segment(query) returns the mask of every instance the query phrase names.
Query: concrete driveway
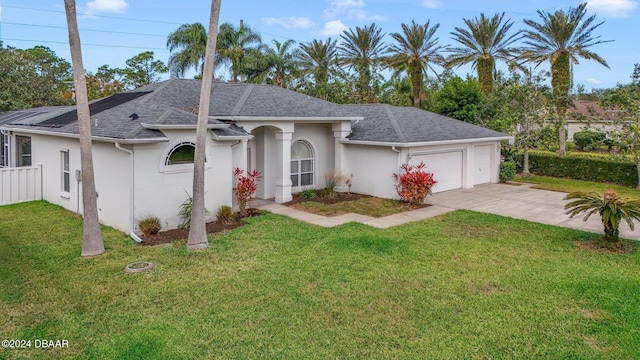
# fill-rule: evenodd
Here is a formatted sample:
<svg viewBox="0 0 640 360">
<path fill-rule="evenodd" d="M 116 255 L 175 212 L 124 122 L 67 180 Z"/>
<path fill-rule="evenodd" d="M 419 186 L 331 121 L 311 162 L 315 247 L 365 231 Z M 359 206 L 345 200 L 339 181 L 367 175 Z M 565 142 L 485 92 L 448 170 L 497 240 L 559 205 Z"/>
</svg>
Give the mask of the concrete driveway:
<svg viewBox="0 0 640 360">
<path fill-rule="evenodd" d="M 431 195 L 427 198 L 427 203 L 434 206 L 452 209 L 465 209 L 511 217 L 546 224 L 572 228 L 598 233 L 603 233 L 603 227 L 598 214 L 592 215 L 587 222 L 582 221 L 582 216 L 571 218 L 565 214 L 564 205 L 568 202 L 563 199 L 567 193 L 533 189 L 527 184 L 520 185 L 494 184 L 477 185 L 472 189 L 459 189 Z M 634 232 L 630 230 L 627 224 L 623 222 L 620 227 L 620 236 L 629 239 L 640 240 L 640 229 Z"/>
</svg>

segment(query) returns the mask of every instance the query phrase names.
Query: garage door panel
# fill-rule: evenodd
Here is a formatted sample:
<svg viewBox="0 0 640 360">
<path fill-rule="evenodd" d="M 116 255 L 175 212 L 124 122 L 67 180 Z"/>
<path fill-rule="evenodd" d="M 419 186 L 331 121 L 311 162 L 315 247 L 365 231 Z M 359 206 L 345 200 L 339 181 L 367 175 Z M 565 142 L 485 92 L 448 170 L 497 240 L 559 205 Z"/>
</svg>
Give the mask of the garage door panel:
<svg viewBox="0 0 640 360">
<path fill-rule="evenodd" d="M 423 161 L 426 165 L 426 171 L 434 174 L 434 178 L 437 182 L 432 189 L 433 193 L 462 188 L 463 170 L 463 151 L 453 151 L 455 152 L 436 153 L 432 154 L 414 155 L 409 162 L 412 165 L 416 165 Z"/>
<path fill-rule="evenodd" d="M 473 167 L 474 177 L 474 185 L 487 183 L 491 182 L 491 157 L 492 145 L 483 145 L 479 146 L 474 146 L 474 163 Z"/>
</svg>

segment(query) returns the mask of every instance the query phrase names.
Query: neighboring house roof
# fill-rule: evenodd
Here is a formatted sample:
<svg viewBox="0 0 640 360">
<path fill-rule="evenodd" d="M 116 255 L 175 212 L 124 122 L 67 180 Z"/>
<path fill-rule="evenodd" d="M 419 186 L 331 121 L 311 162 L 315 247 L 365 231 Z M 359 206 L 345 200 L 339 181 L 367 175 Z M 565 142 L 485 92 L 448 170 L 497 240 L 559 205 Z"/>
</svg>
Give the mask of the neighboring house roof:
<svg viewBox="0 0 640 360">
<path fill-rule="evenodd" d="M 212 86 L 209 116 L 209 126 L 217 139 L 238 139 L 251 135 L 233 124 L 233 120 L 300 119 L 353 120 L 352 133 L 348 140 L 390 143 L 414 143 L 486 138 L 509 138 L 506 135 L 447 117 L 414 108 L 403 108 L 382 104 L 352 105 L 340 105 L 274 86 L 240 83 L 213 82 Z M 179 128 L 196 128 L 201 80 L 171 79 L 163 82 L 151 84 L 130 92 L 121 93 L 90 103 L 92 136 L 105 140 L 116 141 L 167 141 L 162 129 Z M 0 128 L 7 129 L 49 133 L 58 136 L 77 136 L 78 130 L 75 105 L 24 110 L 0 114 Z"/>
<path fill-rule="evenodd" d="M 617 119 L 619 115 L 619 111 L 613 110 L 606 110 L 599 105 L 597 101 L 585 100 L 573 100 L 574 109 L 569 109 L 570 117 L 569 121 L 573 120 L 576 121 L 609 121 Z"/>
</svg>

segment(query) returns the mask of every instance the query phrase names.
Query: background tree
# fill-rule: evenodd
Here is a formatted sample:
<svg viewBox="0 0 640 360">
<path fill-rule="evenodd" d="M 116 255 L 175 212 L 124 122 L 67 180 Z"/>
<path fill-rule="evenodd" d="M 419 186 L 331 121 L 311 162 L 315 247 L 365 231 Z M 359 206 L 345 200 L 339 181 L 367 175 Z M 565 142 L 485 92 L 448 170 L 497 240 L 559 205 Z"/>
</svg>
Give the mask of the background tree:
<svg viewBox="0 0 640 360">
<path fill-rule="evenodd" d="M 358 76 L 358 93 L 362 103 L 372 102 L 375 98 L 370 90 L 372 78 L 372 74 L 380 60 L 381 55 L 387 50 L 383 40 L 384 34 L 381 33 L 381 29 L 373 22 L 370 26 L 358 27 L 344 31 L 340 36 L 342 40 L 338 47 L 340 64 L 345 65 L 355 70 Z"/>
<path fill-rule="evenodd" d="M 194 160 L 193 190 L 192 203 L 191 223 L 188 240 L 186 245 L 187 249 L 194 250 L 206 248 L 208 244 L 205 219 L 205 213 L 204 184 L 205 176 L 204 172 L 206 143 L 210 103 L 211 89 L 215 64 L 216 44 L 218 24 L 221 4 L 221 0 L 212 0 L 210 14 L 209 31 L 205 49 L 205 54 L 203 68 L 197 127 Z"/>
<path fill-rule="evenodd" d="M 617 115 L 613 117 L 614 121 L 614 129 L 609 132 L 609 136 L 625 148 L 627 153 L 633 154 L 638 173 L 640 179 L 640 82 L 634 81 L 632 76 L 632 83 L 627 85 L 620 85 L 603 96 L 599 103 L 605 108 L 614 111 Z M 637 187 L 640 188 L 640 180 Z"/>
<path fill-rule="evenodd" d="M 295 49 L 290 49 L 296 42 L 293 40 L 288 40 L 283 43 L 276 40 L 272 40 L 274 47 L 264 47 L 264 52 L 252 54 L 247 60 L 247 82 L 262 83 L 272 84 L 286 89 L 293 80 L 293 76 L 297 71 L 297 64 L 294 58 Z"/>
<path fill-rule="evenodd" d="M 493 91 L 493 85 L 496 59 L 506 61 L 510 61 L 513 57 L 514 49 L 509 47 L 516 41 L 520 31 L 508 36 L 509 31 L 513 24 L 509 19 L 503 23 L 504 13 L 495 15 L 490 18 L 481 13 L 480 18 L 468 19 L 463 19 L 467 29 L 456 27 L 452 34 L 454 40 L 463 45 L 462 47 L 449 48 L 451 54 L 447 60 L 447 66 L 459 66 L 470 63 L 477 71 L 477 76 L 484 94 L 489 96 Z"/>
<path fill-rule="evenodd" d="M 125 84 L 130 90 L 160 81 L 160 75 L 168 72 L 168 68 L 161 60 L 154 60 L 154 53 L 151 51 L 145 51 L 125 61 L 127 66 L 123 71 Z"/>
<path fill-rule="evenodd" d="M 387 51 L 389 55 L 386 59 L 386 64 L 397 72 L 406 72 L 410 79 L 413 93 L 413 106 L 419 108 L 422 100 L 423 82 L 423 78 L 429 69 L 433 70 L 432 64 L 440 65 L 444 64 L 444 58 L 441 53 L 447 48 L 438 44 L 438 38 L 434 38 L 435 33 L 439 27 L 439 23 L 431 28 L 429 21 L 422 25 L 416 24 L 413 20 L 411 25 L 401 24 L 403 33 L 391 33 L 390 35 L 397 43 L 390 45 Z"/>
<path fill-rule="evenodd" d="M 567 108 L 572 105 L 569 92 L 571 87 L 572 69 L 571 65 L 579 63 L 578 58 L 593 60 L 609 68 L 607 62 L 597 54 L 589 50 L 590 47 L 611 41 L 599 40 L 601 36 L 594 36 L 594 31 L 604 22 L 594 23 L 595 15 L 586 18 L 586 2 L 574 8 L 570 7 L 568 11 L 558 10 L 553 13 L 537 11 L 542 21 L 539 23 L 529 19 L 523 20 L 530 29 L 525 30 L 523 34 L 525 47 L 520 55 L 520 59 L 533 63 L 537 66 L 546 61 L 550 61 L 553 95 L 559 121 L 559 143 L 560 147 L 559 154 L 562 156 L 566 154 L 566 136 L 565 129 Z"/>
<path fill-rule="evenodd" d="M 0 47 L 0 112 L 43 106 L 68 105 L 72 103 L 71 96 L 66 96 L 71 90 L 70 81 L 72 77 L 71 64 L 59 57 L 50 49 L 40 46 L 25 50 L 8 47 Z"/>
<path fill-rule="evenodd" d="M 171 54 L 169 58 L 168 66 L 172 74 L 181 78 L 190 68 L 194 68 L 201 76 L 207 40 L 207 32 L 203 25 L 199 23 L 183 24 L 175 31 L 169 34 L 167 41 L 167 46 Z"/>
<path fill-rule="evenodd" d="M 522 175 L 530 175 L 529 162 L 529 150 L 535 146 L 537 141 L 542 136 L 541 132 L 551 110 L 549 102 L 550 95 L 541 84 L 543 79 L 540 75 L 536 76 L 526 73 L 524 77 L 513 70 L 507 84 L 496 95 L 505 99 L 503 105 L 497 113 L 494 120 L 504 124 L 502 131 L 508 132 L 514 136 L 515 140 L 514 146 L 523 151 Z"/>
<path fill-rule="evenodd" d="M 90 116 L 85 77 L 76 14 L 76 7 L 75 0 L 64 0 L 68 29 L 70 46 L 73 68 L 74 85 L 76 94 L 81 160 L 83 214 L 84 218 L 83 227 L 82 256 L 94 256 L 104 253 L 104 245 L 102 240 L 98 213 L 93 164 Z"/>
<path fill-rule="evenodd" d="M 396 106 L 404 107 L 407 106 L 412 106 L 413 102 L 413 97 L 410 78 L 406 76 L 401 76 L 398 74 L 394 74 L 388 81 L 384 83 L 382 87 L 381 100 L 383 103 L 387 103 Z"/>
<path fill-rule="evenodd" d="M 237 27 L 230 23 L 223 23 L 220 27 L 217 40 L 217 48 L 216 65 L 223 65 L 228 67 L 231 75 L 231 81 L 236 82 L 241 81 L 240 77 L 247 74 L 250 70 L 248 66 L 248 59 L 262 55 L 260 52 L 262 43 L 261 36 L 250 27 L 241 22 L 240 26 Z"/>
<path fill-rule="evenodd" d="M 115 68 L 111 68 L 107 65 L 101 65 L 95 74 L 89 73 L 85 75 L 87 85 L 88 99 L 93 100 L 105 97 L 125 90 L 125 85 L 123 79 L 123 73 L 122 69 Z"/>
<path fill-rule="evenodd" d="M 469 76 L 464 80 L 458 76 L 453 76 L 444 81 L 440 89 L 433 94 L 433 104 L 430 110 L 439 114 L 474 124 L 481 124 L 480 110 L 484 100 L 479 83 L 476 79 Z"/>
<path fill-rule="evenodd" d="M 298 63 L 298 69 L 302 78 L 302 83 L 301 87 L 309 90 L 311 87 L 314 95 L 320 98 L 327 99 L 327 89 L 330 77 L 339 73 L 337 66 L 337 53 L 336 40 L 329 39 L 322 41 L 315 39 L 310 42 L 300 44 L 300 51 L 294 55 Z"/>
</svg>

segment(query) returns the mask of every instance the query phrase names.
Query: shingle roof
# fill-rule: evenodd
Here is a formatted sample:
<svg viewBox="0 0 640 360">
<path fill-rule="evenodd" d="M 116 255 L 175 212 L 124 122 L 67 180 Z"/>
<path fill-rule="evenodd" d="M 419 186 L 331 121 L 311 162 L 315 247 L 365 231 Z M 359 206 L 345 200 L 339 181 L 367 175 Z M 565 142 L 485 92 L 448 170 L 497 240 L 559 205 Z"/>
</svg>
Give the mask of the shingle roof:
<svg viewBox="0 0 640 360">
<path fill-rule="evenodd" d="M 352 140 L 399 143 L 408 143 L 494 137 L 506 137 L 500 133 L 425 111 L 412 108 L 401 108 L 383 104 L 353 105 L 340 105 L 274 86 L 239 83 L 214 82 L 212 86 L 209 116 L 224 119 L 261 117 L 284 118 L 362 118 L 353 124 L 353 132 L 348 138 Z M 93 136 L 116 139 L 165 139 L 161 130 L 148 129 L 142 124 L 157 125 L 196 125 L 201 80 L 171 79 L 166 81 L 149 85 L 135 90 L 136 93 L 149 92 L 138 97 L 121 95 L 121 99 L 128 99 L 117 105 L 93 114 L 91 118 Z M 53 133 L 78 134 L 77 121 L 55 127 L 43 126 L 43 122 L 74 110 L 75 106 L 30 109 L 0 114 L 0 126 L 36 129 Z M 248 134 L 241 128 L 235 127 L 224 130 L 215 130 L 216 135 L 222 138 L 226 136 L 235 137 Z M 209 124 L 225 124 L 223 121 L 210 119 Z"/>
</svg>

